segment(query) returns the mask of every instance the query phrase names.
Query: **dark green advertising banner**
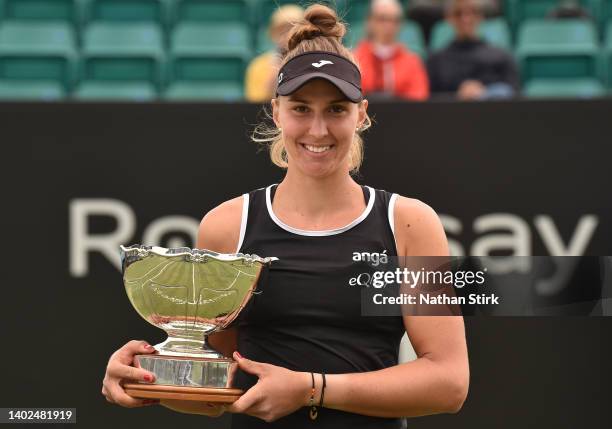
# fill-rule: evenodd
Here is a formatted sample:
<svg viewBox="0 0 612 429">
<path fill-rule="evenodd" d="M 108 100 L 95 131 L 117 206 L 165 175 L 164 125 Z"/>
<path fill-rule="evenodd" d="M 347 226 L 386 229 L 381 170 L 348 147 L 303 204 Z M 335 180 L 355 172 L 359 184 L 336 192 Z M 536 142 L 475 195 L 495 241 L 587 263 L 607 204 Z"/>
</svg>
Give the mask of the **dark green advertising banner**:
<svg viewBox="0 0 612 429">
<path fill-rule="evenodd" d="M 128 301 L 120 273 L 119 245 L 138 243 L 168 247 L 193 246 L 201 216 L 223 201 L 282 180 L 283 172 L 270 163 L 267 153 L 249 141 L 249 133 L 260 118 L 261 106 L 239 104 L 0 104 L 4 181 L 7 198 L 4 208 L 8 278 L 2 286 L 3 320 L 0 407 L 41 407 L 74 409 L 76 424 L 86 428 L 135 427 L 230 428 L 231 414 L 216 419 L 177 413 L 159 406 L 131 410 L 107 403 L 100 390 L 109 356 L 130 339 L 145 339 L 154 345 L 166 339 L 164 332 L 144 322 Z M 454 256 L 584 257 L 580 266 L 590 272 L 588 257 L 612 256 L 612 144 L 612 100 L 580 101 L 485 103 L 374 104 L 369 107 L 375 125 L 365 135 L 365 161 L 357 182 L 425 201 L 440 215 Z M 610 295 L 601 295 L 602 279 L 610 279 L 604 259 L 597 259 L 597 280 L 589 283 L 584 306 L 574 306 L 570 316 L 562 311 L 545 314 L 541 309 L 551 301 L 525 292 L 538 311 L 531 317 L 487 317 L 493 312 L 475 302 L 465 320 L 471 372 L 469 396 L 460 413 L 407 419 L 408 428 L 512 428 L 601 428 L 609 426 L 611 340 Z M 576 285 L 574 270 L 554 271 L 563 264 L 545 263 L 545 276 L 564 275 Z M 520 279 L 520 257 L 504 261 L 502 269 Z M 508 284 L 490 282 L 510 295 Z"/>
</svg>

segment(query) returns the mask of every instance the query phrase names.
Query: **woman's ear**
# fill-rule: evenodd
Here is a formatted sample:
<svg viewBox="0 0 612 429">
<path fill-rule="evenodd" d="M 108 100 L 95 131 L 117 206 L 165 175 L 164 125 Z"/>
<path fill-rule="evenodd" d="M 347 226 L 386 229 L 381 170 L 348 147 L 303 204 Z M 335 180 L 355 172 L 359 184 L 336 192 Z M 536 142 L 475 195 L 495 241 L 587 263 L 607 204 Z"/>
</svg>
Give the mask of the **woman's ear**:
<svg viewBox="0 0 612 429">
<path fill-rule="evenodd" d="M 360 127 L 363 125 L 366 119 L 368 103 L 368 99 L 363 99 L 359 105 L 358 112 L 358 123 Z"/>
<path fill-rule="evenodd" d="M 271 98 L 272 113 L 272 117 L 275 124 L 277 128 L 280 128 L 279 115 L 278 98 L 273 98 L 272 100 Z"/>
</svg>

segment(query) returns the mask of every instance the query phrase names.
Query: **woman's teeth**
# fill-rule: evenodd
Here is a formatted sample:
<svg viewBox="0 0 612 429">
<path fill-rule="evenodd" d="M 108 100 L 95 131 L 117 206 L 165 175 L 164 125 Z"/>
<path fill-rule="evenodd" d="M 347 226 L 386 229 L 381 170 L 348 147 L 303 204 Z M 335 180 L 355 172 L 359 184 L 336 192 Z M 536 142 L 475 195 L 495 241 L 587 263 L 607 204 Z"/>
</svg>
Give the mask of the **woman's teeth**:
<svg viewBox="0 0 612 429">
<path fill-rule="evenodd" d="M 331 148 L 331 144 L 330 146 L 319 146 L 303 145 L 307 150 L 313 152 L 318 153 L 326 151 L 330 149 Z"/>
</svg>

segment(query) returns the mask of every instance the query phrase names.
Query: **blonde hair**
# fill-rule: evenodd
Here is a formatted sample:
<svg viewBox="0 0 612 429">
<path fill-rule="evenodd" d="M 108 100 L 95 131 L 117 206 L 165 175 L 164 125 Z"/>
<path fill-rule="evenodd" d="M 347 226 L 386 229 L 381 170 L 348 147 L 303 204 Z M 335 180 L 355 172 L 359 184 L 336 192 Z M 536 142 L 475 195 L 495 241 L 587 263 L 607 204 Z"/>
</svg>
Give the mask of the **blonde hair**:
<svg viewBox="0 0 612 429">
<path fill-rule="evenodd" d="M 292 25 L 302 19 L 304 14 L 304 10 L 299 5 L 291 4 L 287 4 L 279 7 L 271 16 L 268 31 L 269 35 L 277 29 L 286 25 Z"/>
<path fill-rule="evenodd" d="M 279 68 L 283 67 L 292 58 L 303 53 L 311 51 L 325 51 L 335 53 L 348 59 L 360 67 L 349 49 L 342 45 L 342 39 L 346 32 L 346 26 L 338 17 L 335 11 L 329 7 L 321 4 L 313 4 L 306 9 L 303 18 L 293 26 L 288 35 L 287 51 L 282 56 Z M 271 160 L 275 165 L 284 169 L 288 168 L 288 158 L 281 130 L 262 122 L 256 126 L 251 136 L 252 141 L 268 147 Z M 350 160 L 350 173 L 358 173 L 363 160 L 364 145 L 361 133 L 369 128 L 372 122 L 366 112 L 366 119 L 355 133 L 349 154 Z M 264 109 L 267 119 L 272 120 L 272 115 Z"/>
</svg>

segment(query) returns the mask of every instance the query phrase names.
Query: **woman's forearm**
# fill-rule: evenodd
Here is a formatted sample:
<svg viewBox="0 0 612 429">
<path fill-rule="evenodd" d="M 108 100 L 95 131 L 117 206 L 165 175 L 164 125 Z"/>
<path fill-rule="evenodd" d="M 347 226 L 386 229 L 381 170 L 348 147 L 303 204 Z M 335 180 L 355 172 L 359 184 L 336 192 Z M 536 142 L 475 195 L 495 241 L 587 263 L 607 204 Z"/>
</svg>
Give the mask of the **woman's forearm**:
<svg viewBox="0 0 612 429">
<path fill-rule="evenodd" d="M 456 370 L 445 364 L 436 362 L 426 357 L 421 357 L 414 361 L 371 372 L 326 375 L 326 386 L 324 396 L 324 407 L 372 416 L 387 417 L 411 417 L 442 413 L 456 413 L 461 407 L 467 395 L 469 375 L 461 370 Z M 318 376 L 316 387 L 318 400 L 321 387 L 321 377 Z"/>
</svg>

